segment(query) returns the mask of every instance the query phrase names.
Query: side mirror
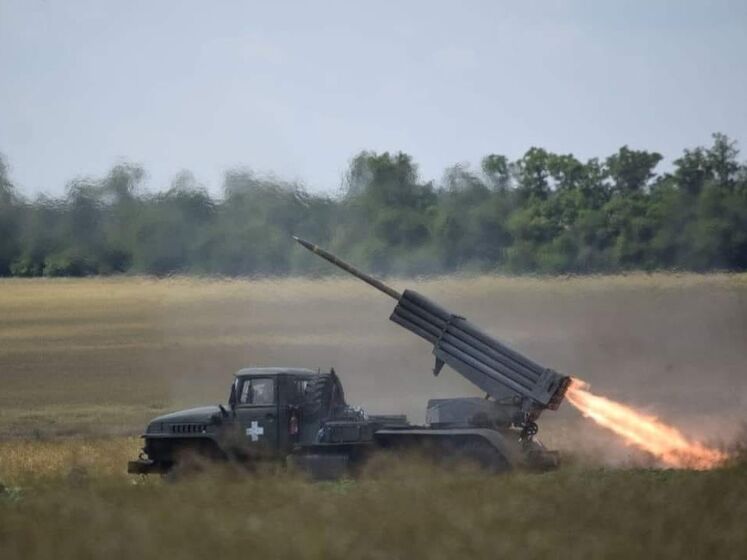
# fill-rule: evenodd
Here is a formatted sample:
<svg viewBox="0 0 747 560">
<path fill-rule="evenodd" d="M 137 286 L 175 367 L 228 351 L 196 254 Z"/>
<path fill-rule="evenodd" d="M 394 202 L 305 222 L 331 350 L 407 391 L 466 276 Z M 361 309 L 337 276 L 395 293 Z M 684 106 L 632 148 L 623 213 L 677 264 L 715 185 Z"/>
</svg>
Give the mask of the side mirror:
<svg viewBox="0 0 747 560">
<path fill-rule="evenodd" d="M 228 402 L 229 405 L 232 410 L 235 408 L 236 404 L 236 383 L 234 382 L 231 386 Z"/>
</svg>

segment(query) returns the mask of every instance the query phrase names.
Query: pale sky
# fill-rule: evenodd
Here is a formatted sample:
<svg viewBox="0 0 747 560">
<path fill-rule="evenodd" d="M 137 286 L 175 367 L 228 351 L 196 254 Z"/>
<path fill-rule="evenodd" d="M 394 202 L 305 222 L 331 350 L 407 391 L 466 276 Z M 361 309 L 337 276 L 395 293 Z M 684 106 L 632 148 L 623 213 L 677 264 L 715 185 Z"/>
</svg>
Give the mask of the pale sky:
<svg viewBox="0 0 747 560">
<path fill-rule="evenodd" d="M 583 158 L 609 155 L 622 145 L 660 151 L 671 161 L 685 148 L 709 143 L 714 130 L 747 144 L 747 1 L 732 1 L 449 1 L 208 1 L 0 0 L 0 149 L 10 165 L 12 178 L 24 194 L 62 193 L 67 182 L 79 176 L 101 176 L 115 163 L 125 160 L 142 164 L 148 172 L 147 189 L 166 189 L 177 172 L 188 168 L 214 193 L 219 192 L 225 169 L 242 166 L 303 182 L 310 191 L 336 191 L 349 159 L 361 149 L 404 151 L 413 155 L 425 179 L 439 179 L 446 166 L 465 161 L 476 165 L 484 154 L 501 153 L 515 159 L 533 145 Z"/>
</svg>

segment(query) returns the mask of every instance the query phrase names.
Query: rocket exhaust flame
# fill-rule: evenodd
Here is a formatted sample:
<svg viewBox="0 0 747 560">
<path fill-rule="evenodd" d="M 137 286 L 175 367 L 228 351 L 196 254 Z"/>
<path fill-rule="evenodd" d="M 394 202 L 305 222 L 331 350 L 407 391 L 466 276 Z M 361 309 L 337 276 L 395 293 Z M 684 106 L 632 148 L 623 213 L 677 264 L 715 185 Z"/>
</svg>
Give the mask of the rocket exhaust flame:
<svg viewBox="0 0 747 560">
<path fill-rule="evenodd" d="M 666 466 L 676 468 L 686 468 L 705 470 L 717 467 L 727 459 L 727 455 L 721 451 L 705 446 L 699 442 L 688 440 L 679 430 L 662 422 L 655 417 L 646 415 L 628 406 L 594 394 L 588 391 L 589 385 L 574 377 L 566 395 L 567 399 L 585 416 L 622 437 L 627 444 L 635 446 L 652 454 Z"/>
</svg>

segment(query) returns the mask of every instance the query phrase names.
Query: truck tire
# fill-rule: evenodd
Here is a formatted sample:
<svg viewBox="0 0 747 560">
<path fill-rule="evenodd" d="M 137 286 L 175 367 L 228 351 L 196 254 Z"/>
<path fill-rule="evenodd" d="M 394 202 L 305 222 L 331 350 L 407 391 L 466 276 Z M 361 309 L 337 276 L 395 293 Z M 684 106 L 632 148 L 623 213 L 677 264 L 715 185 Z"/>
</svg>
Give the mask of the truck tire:
<svg viewBox="0 0 747 560">
<path fill-rule="evenodd" d="M 323 374 L 314 377 L 310 380 L 306 388 L 306 401 L 305 412 L 309 419 L 318 420 L 322 420 L 329 414 L 331 393 L 332 381 L 331 376 Z"/>
<path fill-rule="evenodd" d="M 465 461 L 475 464 L 483 470 L 493 473 L 506 472 L 511 470 L 511 465 L 505 456 L 497 449 L 487 441 L 480 438 L 469 438 L 455 449 L 454 459 L 458 462 Z"/>
</svg>

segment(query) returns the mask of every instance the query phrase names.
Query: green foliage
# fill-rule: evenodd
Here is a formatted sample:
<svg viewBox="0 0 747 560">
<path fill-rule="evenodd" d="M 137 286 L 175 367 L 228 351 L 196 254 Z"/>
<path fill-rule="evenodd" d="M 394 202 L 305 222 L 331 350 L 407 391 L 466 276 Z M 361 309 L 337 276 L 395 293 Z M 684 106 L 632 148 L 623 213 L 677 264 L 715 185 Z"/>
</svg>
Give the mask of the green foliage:
<svg viewBox="0 0 747 560">
<path fill-rule="evenodd" d="M 351 161 L 340 196 L 309 194 L 300 186 L 238 168 L 225 174 L 222 197 L 212 198 L 187 170 L 179 173 L 168 189 L 152 196 L 138 190 L 145 171 L 134 165 L 117 165 L 103 179 L 72 182 L 64 198 L 25 200 L 15 192 L 4 160 L 0 159 L 0 275 L 31 276 L 79 276 L 131 272 L 161 275 L 180 273 L 243 275 L 325 274 L 333 271 L 294 245 L 291 234 L 308 237 L 374 272 L 413 275 L 461 270 L 554 273 L 589 273 L 672 268 L 693 271 L 747 269 L 747 167 L 739 161 L 736 143 L 721 134 L 714 134 L 712 146 L 686 149 L 668 174 L 656 174 L 662 155 L 623 147 L 607 158 L 582 161 L 570 154 L 556 154 L 534 146 L 515 162 L 500 154 L 485 155 L 477 172 L 462 164 L 449 167 L 438 184 L 422 181 L 412 157 L 403 153 L 360 152 Z"/>
<path fill-rule="evenodd" d="M 613 188 L 618 192 L 624 194 L 630 194 L 641 192 L 655 175 L 654 170 L 662 158 L 661 154 L 642 151 L 630 150 L 627 146 L 623 146 L 617 153 L 607 158 L 606 165 L 609 175 L 613 182 Z"/>
<path fill-rule="evenodd" d="M 11 266 L 19 251 L 19 229 L 18 216 L 15 210 L 18 205 L 18 201 L 13 187 L 8 176 L 7 166 L 3 157 L 0 154 L 0 276 L 11 273 Z"/>
</svg>

